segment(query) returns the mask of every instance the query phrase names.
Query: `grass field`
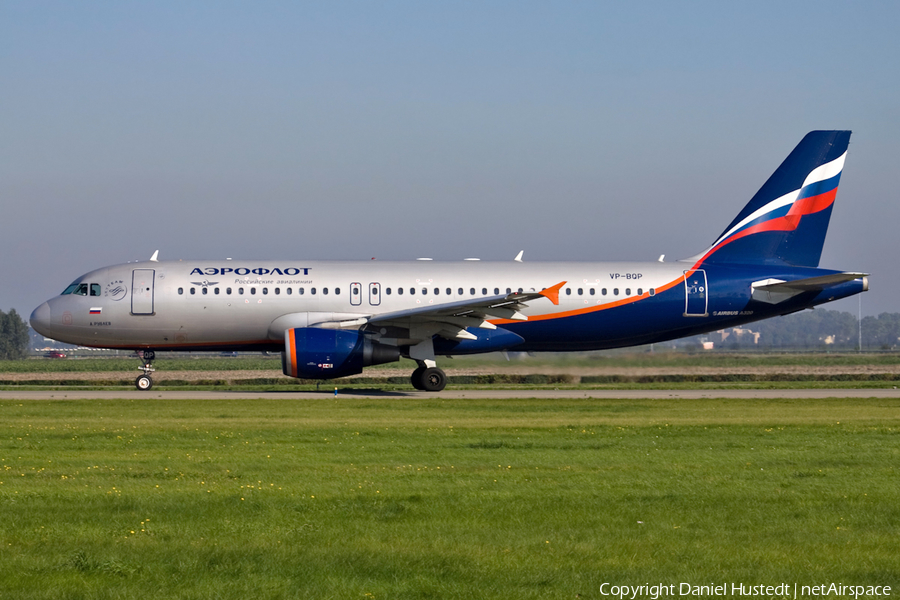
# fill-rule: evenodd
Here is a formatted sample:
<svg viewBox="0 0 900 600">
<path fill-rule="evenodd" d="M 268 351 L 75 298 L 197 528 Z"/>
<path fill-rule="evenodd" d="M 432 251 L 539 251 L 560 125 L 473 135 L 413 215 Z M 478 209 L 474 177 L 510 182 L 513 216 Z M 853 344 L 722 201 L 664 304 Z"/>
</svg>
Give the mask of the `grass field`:
<svg viewBox="0 0 900 600">
<path fill-rule="evenodd" d="M 676 401 L 367 399 L 310 400 L 196 401 L 1 401 L 0 412 L 0 598 L 601 598 L 601 584 L 770 583 L 888 585 L 900 591 L 900 400 L 684 400 Z"/>
</svg>

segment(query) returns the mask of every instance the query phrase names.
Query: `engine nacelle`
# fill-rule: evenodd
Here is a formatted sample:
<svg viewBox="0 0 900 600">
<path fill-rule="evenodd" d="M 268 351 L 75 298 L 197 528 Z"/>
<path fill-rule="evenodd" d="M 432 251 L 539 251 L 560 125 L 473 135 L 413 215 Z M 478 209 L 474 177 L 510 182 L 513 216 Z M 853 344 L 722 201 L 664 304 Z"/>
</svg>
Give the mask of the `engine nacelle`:
<svg viewBox="0 0 900 600">
<path fill-rule="evenodd" d="M 283 371 L 285 375 L 297 378 L 320 379 L 332 379 L 361 373 L 364 367 L 391 362 L 399 360 L 400 354 L 398 348 L 377 343 L 367 338 L 358 331 L 347 331 L 306 327 L 285 330 L 285 350 L 282 355 Z"/>
</svg>

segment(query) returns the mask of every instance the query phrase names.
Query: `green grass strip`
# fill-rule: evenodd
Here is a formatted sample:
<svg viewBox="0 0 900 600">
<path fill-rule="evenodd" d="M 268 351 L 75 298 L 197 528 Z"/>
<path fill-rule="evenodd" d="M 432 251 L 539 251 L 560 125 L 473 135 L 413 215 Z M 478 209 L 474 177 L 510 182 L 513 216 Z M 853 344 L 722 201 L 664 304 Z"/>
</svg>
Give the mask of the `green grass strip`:
<svg viewBox="0 0 900 600">
<path fill-rule="evenodd" d="M 887 399 L 769 400 L 446 400 L 436 396 L 427 399 L 169 400 L 0 401 L 0 596 L 12 598 L 514 598 L 600 598 L 601 584 L 709 582 L 891 585 L 900 590 L 900 557 L 896 543 L 900 517 L 900 401 Z"/>
</svg>

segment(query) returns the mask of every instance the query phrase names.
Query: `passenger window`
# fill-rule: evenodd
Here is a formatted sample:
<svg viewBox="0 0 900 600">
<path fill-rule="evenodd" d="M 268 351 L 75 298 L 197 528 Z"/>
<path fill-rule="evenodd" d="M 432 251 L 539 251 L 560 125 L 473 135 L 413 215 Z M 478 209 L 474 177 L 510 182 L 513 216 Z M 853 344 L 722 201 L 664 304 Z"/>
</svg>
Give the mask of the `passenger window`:
<svg viewBox="0 0 900 600">
<path fill-rule="evenodd" d="M 613 295 L 617 295 L 616 296 L 619 294 L 619 290 L 618 288 L 614 288 L 613 291 Z"/>
<path fill-rule="evenodd" d="M 499 295 L 500 292 L 498 287 L 497 289 L 495 286 L 494 291 L 494 295 Z"/>
<path fill-rule="evenodd" d="M 99 284 L 94 283 L 90 284 L 90 295 L 93 296 L 100 296 L 101 294 L 101 288 L 100 284 Z"/>
<path fill-rule="evenodd" d="M 488 292 L 487 289 L 488 288 L 482 288 L 482 295 L 485 296 L 486 296 Z"/>
<path fill-rule="evenodd" d="M 208 293 L 208 289 L 207 287 L 203 287 L 202 290 L 202 295 L 207 295 Z"/>
<path fill-rule="evenodd" d="M 311 295 L 316 295 L 316 288 L 314 287 L 312 288 L 311 289 Z"/>
<path fill-rule="evenodd" d="M 475 288 L 469 288 L 469 294 L 470 296 L 474 296 L 475 294 Z"/>
<path fill-rule="evenodd" d="M 250 289 L 250 293 L 251 295 L 255 295 L 256 293 L 256 289 L 255 287 L 251 287 Z"/>
<path fill-rule="evenodd" d="M 578 295 L 581 296 L 583 295 L 583 288 L 578 288 Z"/>
<path fill-rule="evenodd" d="M 464 292 L 463 288 L 458 288 L 458 295 L 462 296 L 464 293 Z"/>
<path fill-rule="evenodd" d="M 427 288 L 422 288 L 422 296 L 427 295 Z"/>
<path fill-rule="evenodd" d="M 193 286 L 191 289 L 190 287 L 190 293 L 191 295 L 195 295 L 196 294 L 196 290 Z"/>
<path fill-rule="evenodd" d="M 328 295 L 329 291 L 330 290 L 326 287 L 324 288 L 323 289 L 323 295 Z"/>
<path fill-rule="evenodd" d="M 275 295 L 280 295 L 280 288 L 278 287 L 277 286 L 274 290 Z"/>
<path fill-rule="evenodd" d="M 286 294 L 288 295 L 292 295 L 292 288 L 288 287 L 287 289 L 286 287 Z"/>
<path fill-rule="evenodd" d="M 178 293 L 179 295 L 183 295 L 183 288 L 179 287 L 178 289 Z"/>
<path fill-rule="evenodd" d="M 651 288 L 648 291 L 650 297 L 651 295 L 651 297 L 655 295 L 655 289 L 653 288 Z"/>
<path fill-rule="evenodd" d="M 571 295 L 571 293 L 572 293 L 570 288 L 566 288 L 566 295 Z"/>
<path fill-rule="evenodd" d="M 414 295 L 415 293 L 415 288 L 412 288 L 411 286 L 410 291 L 410 295 Z"/>
<path fill-rule="evenodd" d="M 298 289 L 298 294 L 300 295 L 304 295 L 305 293 L 305 288 L 301 287 L 299 288 Z"/>
<path fill-rule="evenodd" d="M 268 289 L 267 287 L 263 287 L 262 289 L 262 293 L 263 295 L 267 295 L 268 293 Z"/>
<path fill-rule="evenodd" d="M 386 293 L 387 295 L 391 295 L 392 293 L 392 291 L 390 287 L 386 288 Z"/>
<path fill-rule="evenodd" d="M 607 293 L 608 293 L 606 288 L 602 288 L 601 292 L 603 296 L 607 295 Z"/>
<path fill-rule="evenodd" d="M 402 288 L 398 288 L 398 295 L 403 295 L 403 288 L 401 287 Z"/>
<path fill-rule="evenodd" d="M 625 294 L 626 296 L 630 296 L 631 294 L 631 290 L 630 288 L 626 288 L 625 290 Z"/>
<path fill-rule="evenodd" d="M 340 295 L 340 288 L 335 288 L 334 291 L 335 295 Z"/>
<path fill-rule="evenodd" d="M 353 296 L 357 296 L 361 293 L 360 292 L 359 288 L 353 287 L 352 290 L 352 294 Z"/>
<path fill-rule="evenodd" d="M 511 292 L 511 288 L 506 288 L 506 294 L 510 294 Z"/>
<path fill-rule="evenodd" d="M 244 289 L 245 288 L 242 287 L 238 288 L 238 293 L 239 295 L 243 295 L 244 293 Z"/>
<path fill-rule="evenodd" d="M 589 294 L 592 296 L 595 295 L 595 288 L 590 288 L 589 290 Z"/>
<path fill-rule="evenodd" d="M 215 295 L 219 295 L 220 293 L 220 288 L 216 287 L 215 289 L 214 287 L 214 293 Z"/>
<path fill-rule="evenodd" d="M 639 296 L 643 294 L 642 288 L 638 288 L 637 291 L 637 295 L 639 295 Z"/>
<path fill-rule="evenodd" d="M 451 294 L 452 296 L 452 289 L 450 288 L 446 288 L 446 295 L 450 296 Z"/>
<path fill-rule="evenodd" d="M 518 293 L 522 294 L 521 293 L 523 292 L 523 288 L 518 288 Z"/>
</svg>

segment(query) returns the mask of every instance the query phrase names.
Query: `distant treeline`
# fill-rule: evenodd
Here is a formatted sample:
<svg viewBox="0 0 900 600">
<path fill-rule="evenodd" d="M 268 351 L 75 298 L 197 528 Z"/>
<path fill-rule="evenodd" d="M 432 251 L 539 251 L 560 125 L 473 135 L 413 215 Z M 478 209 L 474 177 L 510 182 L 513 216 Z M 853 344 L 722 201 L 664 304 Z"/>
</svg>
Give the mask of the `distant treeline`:
<svg viewBox="0 0 900 600">
<path fill-rule="evenodd" d="M 851 350 L 859 348 L 860 334 L 860 323 L 856 316 L 849 312 L 815 309 L 747 324 L 742 327 L 760 334 L 756 344 L 752 335 L 730 335 L 723 342 L 714 334 L 691 338 L 691 343 L 698 344 L 701 337 L 714 341 L 716 349 L 741 349 L 754 348 L 761 349 L 832 349 Z M 877 316 L 865 316 L 861 321 L 862 350 L 896 350 L 900 344 L 900 313 L 883 313 Z"/>
<path fill-rule="evenodd" d="M 11 309 L 8 314 L 0 310 L 0 360 L 11 360 L 24 358 L 28 355 L 29 335 L 29 328 L 15 310 Z"/>
</svg>

